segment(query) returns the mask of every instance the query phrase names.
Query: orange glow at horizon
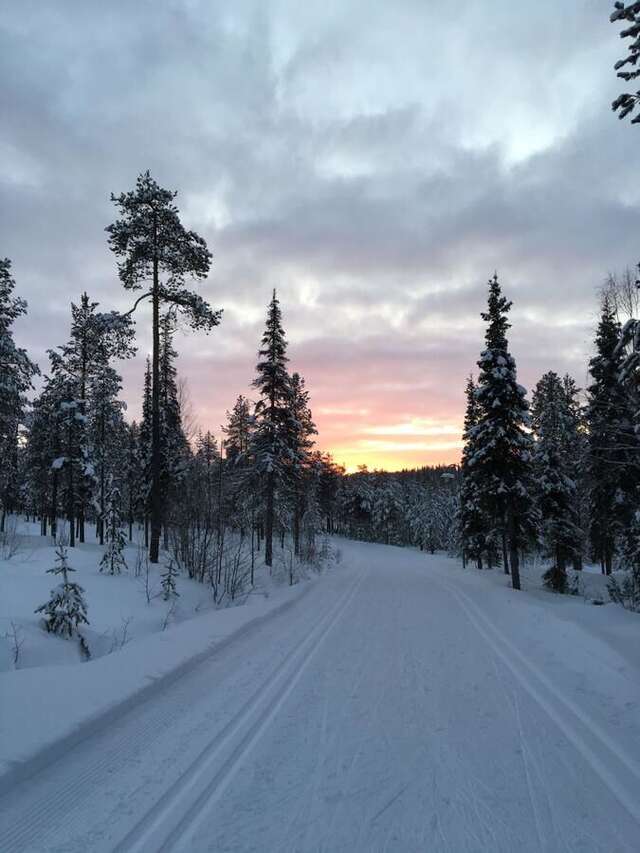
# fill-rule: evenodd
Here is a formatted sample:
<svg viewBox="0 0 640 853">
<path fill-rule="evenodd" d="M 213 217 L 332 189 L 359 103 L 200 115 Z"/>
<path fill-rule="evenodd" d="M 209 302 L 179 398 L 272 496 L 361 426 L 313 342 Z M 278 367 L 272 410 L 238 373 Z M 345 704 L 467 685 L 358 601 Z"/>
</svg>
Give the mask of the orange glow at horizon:
<svg viewBox="0 0 640 853">
<path fill-rule="evenodd" d="M 460 449 L 453 449 L 447 452 L 435 451 L 418 454 L 399 450 L 393 453 L 386 451 L 378 451 L 374 452 L 350 447 L 325 447 L 321 448 L 332 455 L 334 462 L 345 467 L 347 473 L 353 473 L 362 465 L 366 465 L 369 471 L 382 470 L 390 472 L 431 466 L 459 464 L 461 453 Z"/>
<path fill-rule="evenodd" d="M 461 427 L 448 421 L 420 418 L 407 418 L 397 422 L 380 426 L 345 424 L 330 417 L 335 413 L 324 410 L 320 419 L 318 446 L 330 453 L 337 464 L 344 465 L 348 473 L 356 471 L 359 466 L 366 465 L 369 470 L 379 469 L 393 471 L 439 465 L 457 464 L 460 460 L 462 446 Z"/>
</svg>

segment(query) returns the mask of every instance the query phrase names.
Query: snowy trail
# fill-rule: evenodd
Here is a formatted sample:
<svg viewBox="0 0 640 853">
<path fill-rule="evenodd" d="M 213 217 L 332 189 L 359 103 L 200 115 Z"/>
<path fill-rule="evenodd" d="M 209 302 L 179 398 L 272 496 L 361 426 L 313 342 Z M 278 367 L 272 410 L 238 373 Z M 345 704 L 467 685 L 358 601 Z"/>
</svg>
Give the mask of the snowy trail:
<svg viewBox="0 0 640 853">
<path fill-rule="evenodd" d="M 527 597 L 490 588 L 483 578 L 451 570 L 447 561 L 406 550 L 344 542 L 344 562 L 290 608 L 245 633 L 163 692 L 134 708 L 108 729 L 90 738 L 0 800 L 0 850 L 5 851 L 201 851 L 547 851 L 637 851 L 640 834 L 640 741 L 637 727 L 613 723 L 628 719 L 640 694 L 628 665 L 584 631 L 571 659 L 577 667 L 607 660 L 619 710 L 593 690 L 575 688 L 575 673 L 552 656 L 554 637 L 568 635 L 561 609 L 544 610 L 544 627 L 537 628 L 540 612 Z M 526 638 L 536 629 L 540 643 Z"/>
</svg>

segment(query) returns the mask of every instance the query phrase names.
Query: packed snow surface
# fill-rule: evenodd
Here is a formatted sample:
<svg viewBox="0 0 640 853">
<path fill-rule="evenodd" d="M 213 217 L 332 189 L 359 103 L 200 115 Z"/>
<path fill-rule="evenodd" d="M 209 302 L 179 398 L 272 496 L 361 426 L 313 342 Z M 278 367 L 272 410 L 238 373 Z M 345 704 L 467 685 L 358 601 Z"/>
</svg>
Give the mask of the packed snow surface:
<svg viewBox="0 0 640 853">
<path fill-rule="evenodd" d="M 640 618 L 613 605 L 595 607 L 585 601 L 538 592 L 513 592 L 500 572 L 462 571 L 454 560 L 385 546 L 342 542 L 343 561 L 289 605 L 250 626 L 177 677 L 163 681 L 31 777 L 11 787 L 0 802 L 0 851 L 453 851 L 519 851 L 638 851 L 640 824 Z M 46 717 L 48 696 L 57 694 L 56 679 L 51 676 L 27 718 L 30 727 Z M 100 661 L 72 667 L 87 678 Z M 109 657 L 126 662 L 126 649 Z"/>
</svg>

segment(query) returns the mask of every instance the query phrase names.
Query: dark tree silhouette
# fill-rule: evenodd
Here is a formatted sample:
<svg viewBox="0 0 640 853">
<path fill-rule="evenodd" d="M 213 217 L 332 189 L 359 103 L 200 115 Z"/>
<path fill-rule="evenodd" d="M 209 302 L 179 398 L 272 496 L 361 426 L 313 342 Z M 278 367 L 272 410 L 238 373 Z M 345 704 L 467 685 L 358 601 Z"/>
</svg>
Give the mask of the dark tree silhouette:
<svg viewBox="0 0 640 853">
<path fill-rule="evenodd" d="M 151 532 L 149 556 L 151 562 L 158 563 L 160 536 L 163 512 L 160 401 L 160 308 L 171 308 L 185 316 L 191 328 L 209 331 L 220 322 L 221 311 L 214 311 L 201 296 L 184 288 L 185 278 L 204 279 L 208 274 L 212 257 L 203 238 L 182 226 L 174 199 L 178 193 L 161 188 L 147 171 L 138 177 L 135 190 L 111 197 L 122 217 L 105 229 L 109 235 L 109 246 L 118 258 L 119 278 L 126 289 L 136 291 L 149 282 L 150 286 L 136 301 L 130 313 L 144 300 L 150 299 L 152 304 L 152 419 L 150 504 Z"/>
</svg>

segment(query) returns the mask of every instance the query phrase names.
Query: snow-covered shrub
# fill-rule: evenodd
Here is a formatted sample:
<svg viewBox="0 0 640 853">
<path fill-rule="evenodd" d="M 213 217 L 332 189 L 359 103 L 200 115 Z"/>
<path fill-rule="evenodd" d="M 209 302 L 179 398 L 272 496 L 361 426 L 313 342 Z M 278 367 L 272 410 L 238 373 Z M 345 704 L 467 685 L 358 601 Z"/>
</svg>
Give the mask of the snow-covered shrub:
<svg viewBox="0 0 640 853">
<path fill-rule="evenodd" d="M 170 559 L 166 571 L 161 576 L 161 583 L 164 601 L 168 601 L 179 597 L 176 587 L 176 578 L 178 573 L 173 559 Z"/>
<path fill-rule="evenodd" d="M 87 604 L 84 597 L 84 589 L 78 584 L 69 580 L 68 573 L 75 571 L 68 563 L 67 550 L 65 544 L 59 543 L 56 550 L 56 564 L 46 572 L 56 575 L 62 575 L 62 582 L 52 589 L 49 601 L 37 608 L 35 613 L 42 613 L 44 625 L 47 632 L 56 634 L 63 637 L 72 638 L 74 634 L 78 636 L 82 652 L 88 657 L 90 656 L 87 644 L 79 629 L 82 624 L 89 624 L 87 616 Z"/>
<path fill-rule="evenodd" d="M 561 568 L 554 564 L 543 574 L 543 585 L 548 589 L 554 592 L 562 594 L 577 595 L 579 592 L 579 587 L 578 580 L 575 574 L 569 574 L 565 568 Z"/>
<path fill-rule="evenodd" d="M 640 612 L 640 569 L 636 568 L 630 570 L 617 572 L 610 576 L 607 586 L 611 600 L 634 612 Z"/>
<path fill-rule="evenodd" d="M 6 516 L 4 528 L 0 533 L 0 557 L 7 560 L 16 555 L 20 548 L 20 538 L 18 534 L 18 521 L 17 516 Z"/>
</svg>

